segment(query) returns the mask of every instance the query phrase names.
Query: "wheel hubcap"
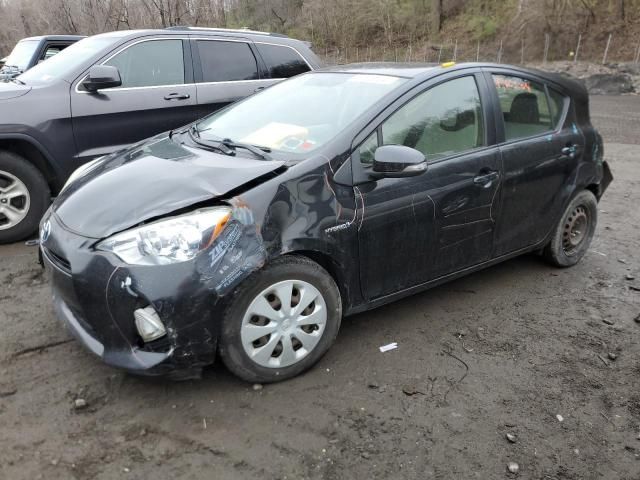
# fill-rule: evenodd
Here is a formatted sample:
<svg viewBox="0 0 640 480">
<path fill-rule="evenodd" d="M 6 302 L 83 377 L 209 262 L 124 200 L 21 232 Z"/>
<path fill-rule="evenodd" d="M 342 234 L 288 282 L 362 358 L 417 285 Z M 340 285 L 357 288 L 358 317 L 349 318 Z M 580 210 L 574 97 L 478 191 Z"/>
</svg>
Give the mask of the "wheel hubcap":
<svg viewBox="0 0 640 480">
<path fill-rule="evenodd" d="M 305 358 L 317 345 L 324 332 L 327 319 L 327 310 L 325 301 L 318 289 L 309 283 L 298 280 L 286 280 L 275 284 L 262 291 L 250 304 L 244 316 L 241 328 L 241 341 L 245 352 L 253 362 L 261 366 L 271 368 L 280 368 L 290 366 Z"/>
<path fill-rule="evenodd" d="M 563 234 L 563 248 L 566 254 L 569 255 L 574 254 L 585 238 L 586 238 L 589 227 L 589 217 L 586 209 L 582 206 L 577 206 L 570 214 L 565 223 Z"/>
<path fill-rule="evenodd" d="M 0 170 L 0 231 L 14 227 L 26 217 L 30 206 L 30 196 L 26 185 L 19 179 L 15 176 L 7 172 Z"/>
</svg>

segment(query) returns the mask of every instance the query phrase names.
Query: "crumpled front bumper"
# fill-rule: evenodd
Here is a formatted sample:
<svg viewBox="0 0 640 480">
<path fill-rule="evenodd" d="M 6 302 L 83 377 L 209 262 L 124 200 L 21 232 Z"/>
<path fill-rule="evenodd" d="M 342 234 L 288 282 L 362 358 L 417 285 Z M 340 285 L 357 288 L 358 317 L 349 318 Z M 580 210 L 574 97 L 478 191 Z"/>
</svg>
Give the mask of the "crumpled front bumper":
<svg viewBox="0 0 640 480">
<path fill-rule="evenodd" d="M 177 379 L 198 378 L 203 367 L 215 361 L 220 304 L 219 297 L 202 280 L 195 261 L 175 265 L 144 267 L 131 267 L 123 265 L 112 255 L 95 251 L 87 246 L 96 240 L 80 237 L 61 228 L 54 216 L 50 216 L 52 236 L 40 246 L 43 262 L 51 281 L 55 313 L 84 347 L 107 364 L 136 374 L 149 375 L 166 375 Z M 134 310 L 152 305 L 167 328 L 167 336 L 145 344 L 137 332 L 134 320 Z"/>
</svg>

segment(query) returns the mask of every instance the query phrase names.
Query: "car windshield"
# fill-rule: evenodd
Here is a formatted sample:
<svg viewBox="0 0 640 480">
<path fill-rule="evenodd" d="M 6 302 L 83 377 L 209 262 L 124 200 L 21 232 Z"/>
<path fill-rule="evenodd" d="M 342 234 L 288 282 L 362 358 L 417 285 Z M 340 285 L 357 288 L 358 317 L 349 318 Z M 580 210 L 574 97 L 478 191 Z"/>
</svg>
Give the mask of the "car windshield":
<svg viewBox="0 0 640 480">
<path fill-rule="evenodd" d="M 19 79 L 27 84 L 36 83 L 47 83 L 59 78 L 82 64 L 105 47 L 112 44 L 117 41 L 117 38 L 112 36 L 97 36 L 84 39 L 66 48 L 60 53 L 37 65 L 20 76 Z"/>
<path fill-rule="evenodd" d="M 18 42 L 7 59 L 5 65 L 8 68 L 17 68 L 20 70 L 24 70 L 28 67 L 30 60 L 31 60 L 38 45 L 38 40 L 24 40 L 19 42 Z"/>
<path fill-rule="evenodd" d="M 302 75 L 275 85 L 258 94 L 208 117 L 198 124 L 201 138 L 211 140 L 221 140 L 225 139 L 268 148 L 275 151 L 298 153 L 310 152 L 326 144 L 383 97 L 406 81 L 402 78 L 385 75 L 319 72 Z"/>
</svg>

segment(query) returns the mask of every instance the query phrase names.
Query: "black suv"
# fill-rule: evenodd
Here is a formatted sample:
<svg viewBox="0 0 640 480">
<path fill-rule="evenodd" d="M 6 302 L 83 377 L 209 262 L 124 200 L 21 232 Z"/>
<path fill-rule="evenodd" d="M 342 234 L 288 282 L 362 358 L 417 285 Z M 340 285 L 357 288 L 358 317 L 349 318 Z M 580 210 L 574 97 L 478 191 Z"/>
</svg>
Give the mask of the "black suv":
<svg viewBox="0 0 640 480">
<path fill-rule="evenodd" d="M 20 240 L 35 232 L 40 218 L 50 203 L 51 196 L 56 196 L 71 173 L 82 164 L 154 135 L 192 122 L 232 102 L 245 97 L 278 81 L 321 66 L 321 62 L 306 43 L 280 35 L 254 31 L 177 27 L 164 30 L 120 31 L 93 36 L 76 43 L 46 62 L 36 66 L 8 83 L 0 83 L 0 195 L 0 244 Z"/>
<path fill-rule="evenodd" d="M 0 65 L 0 81 L 8 81 L 40 63 L 54 56 L 71 45 L 84 38 L 84 36 L 72 35 L 52 35 L 48 36 L 31 37 L 20 40 L 16 45 L 9 56 L 5 59 L 3 65 Z"/>
</svg>

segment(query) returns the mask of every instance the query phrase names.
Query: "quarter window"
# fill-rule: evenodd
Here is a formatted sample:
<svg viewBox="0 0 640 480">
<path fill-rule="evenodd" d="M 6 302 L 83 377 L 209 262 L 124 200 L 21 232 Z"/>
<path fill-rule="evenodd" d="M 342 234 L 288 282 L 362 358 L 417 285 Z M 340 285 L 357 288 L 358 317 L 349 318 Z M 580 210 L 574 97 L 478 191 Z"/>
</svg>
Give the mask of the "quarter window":
<svg viewBox="0 0 640 480">
<path fill-rule="evenodd" d="M 184 83 L 184 62 L 182 40 L 154 40 L 136 44 L 128 48 L 111 59 L 105 64 L 118 68 L 122 81 L 122 87 L 144 87 L 168 85 L 179 85 Z"/>
<path fill-rule="evenodd" d="M 505 128 L 505 137 L 506 141 L 537 135 L 553 129 L 549 106 L 543 85 L 521 77 L 501 75 L 493 75 L 494 84 L 497 90 Z"/>
<path fill-rule="evenodd" d="M 258 79 L 258 72 L 256 60 L 248 44 L 244 42 L 232 42 L 224 41 L 202 40 L 197 42 L 197 46 L 202 66 L 203 82 L 216 82 L 249 80 Z"/>
<path fill-rule="evenodd" d="M 566 97 L 551 88 L 548 88 L 549 96 L 550 113 L 552 120 L 552 124 L 554 128 L 557 128 L 564 112 L 564 105 Z"/>
<path fill-rule="evenodd" d="M 309 66 L 301 56 L 293 49 L 289 47 L 257 43 L 256 45 L 260 53 L 268 67 L 271 78 L 288 78 L 310 70 Z"/>
<path fill-rule="evenodd" d="M 480 97 L 474 77 L 466 76 L 438 85 L 422 93 L 405 105 L 382 124 L 383 144 L 388 145 L 392 144 L 403 145 L 416 149 L 423 153 L 429 162 L 454 154 L 480 147 L 485 145 L 482 111 Z"/>
</svg>

